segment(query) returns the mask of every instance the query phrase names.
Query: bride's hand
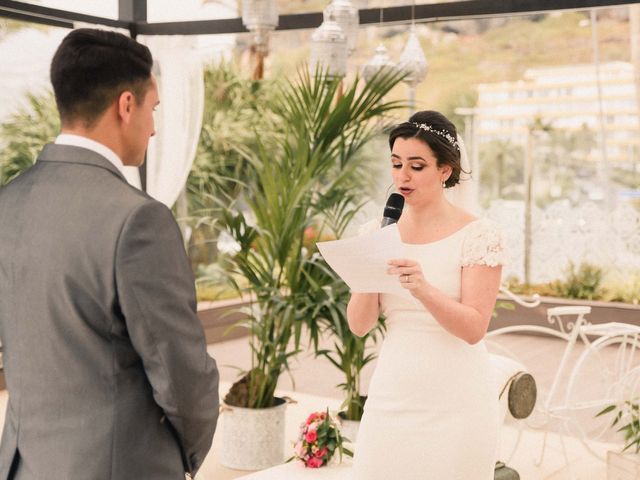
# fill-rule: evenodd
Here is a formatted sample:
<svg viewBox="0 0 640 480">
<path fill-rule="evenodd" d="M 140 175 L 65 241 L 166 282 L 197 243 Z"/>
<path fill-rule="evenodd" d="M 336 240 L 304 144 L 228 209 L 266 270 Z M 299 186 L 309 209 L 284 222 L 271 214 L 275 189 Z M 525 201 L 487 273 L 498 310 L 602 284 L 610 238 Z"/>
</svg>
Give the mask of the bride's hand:
<svg viewBox="0 0 640 480">
<path fill-rule="evenodd" d="M 387 273 L 393 275 L 398 275 L 400 284 L 404 288 L 410 291 L 415 297 L 421 289 L 427 286 L 427 282 L 423 274 L 420 264 L 415 261 L 407 259 L 393 259 L 388 261 L 389 267 Z"/>
</svg>

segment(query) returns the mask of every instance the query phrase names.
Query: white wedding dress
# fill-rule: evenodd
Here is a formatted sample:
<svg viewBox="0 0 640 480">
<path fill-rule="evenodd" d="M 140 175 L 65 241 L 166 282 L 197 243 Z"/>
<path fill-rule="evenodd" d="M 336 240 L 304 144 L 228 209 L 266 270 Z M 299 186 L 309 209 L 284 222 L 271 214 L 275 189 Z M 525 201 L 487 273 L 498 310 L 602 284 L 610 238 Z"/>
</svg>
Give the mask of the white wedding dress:
<svg viewBox="0 0 640 480">
<path fill-rule="evenodd" d="M 492 366 L 484 342 L 471 345 L 445 331 L 425 307 L 416 300 L 381 293 L 381 307 L 386 319 L 387 330 L 371 382 L 356 445 L 352 479 L 357 480 L 493 480 L 498 428 L 498 401 Z M 502 238 L 494 224 L 479 218 L 446 238 L 426 244 L 405 244 L 403 255 L 420 262 L 426 279 L 450 297 L 460 300 L 461 270 L 463 266 L 503 264 L 504 250 Z"/>
</svg>

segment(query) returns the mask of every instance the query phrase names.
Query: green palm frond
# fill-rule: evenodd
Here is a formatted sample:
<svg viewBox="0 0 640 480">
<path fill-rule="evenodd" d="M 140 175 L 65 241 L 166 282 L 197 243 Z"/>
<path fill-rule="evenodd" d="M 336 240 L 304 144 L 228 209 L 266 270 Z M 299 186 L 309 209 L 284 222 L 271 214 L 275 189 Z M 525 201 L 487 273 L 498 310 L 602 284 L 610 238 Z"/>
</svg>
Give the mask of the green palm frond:
<svg viewBox="0 0 640 480">
<path fill-rule="evenodd" d="M 241 275 L 256 300 L 255 313 L 251 318 L 252 368 L 247 374 L 252 391 L 250 407 L 269 407 L 279 375 L 288 370 L 288 363 L 299 349 L 303 324 L 309 328 L 311 341 L 317 346 L 320 327 L 337 332 L 341 346 L 336 355 L 326 354 L 330 361 L 344 370 L 346 355 L 357 355 L 360 367 L 365 356 L 349 343 L 357 339 L 349 332 L 345 312 L 348 289 L 312 250 L 305 248 L 305 229 L 314 226 L 340 236 L 362 203 L 362 194 L 357 194 L 359 157 L 355 154 L 386 125 L 383 116 L 402 105 L 398 102 L 385 102 L 384 97 L 402 78 L 398 75 L 381 75 L 365 84 L 358 78 L 339 95 L 342 88 L 340 81 L 320 72 L 312 76 L 302 68 L 297 79 L 279 85 L 270 105 L 276 121 L 270 122 L 271 132 L 258 125 L 254 125 L 255 142 L 253 152 L 243 158 L 251 175 L 245 176 L 240 200 L 220 210 L 221 224 L 240 246 L 240 252 L 233 257 L 230 272 Z"/>
<path fill-rule="evenodd" d="M 52 93 L 40 95 L 29 93 L 27 97 L 27 104 L 19 110 L 0 126 L 0 144 L 4 144 L 0 151 L 0 186 L 5 185 L 33 165 L 40 151 L 45 144 L 54 140 L 60 129 L 58 115 Z"/>
</svg>

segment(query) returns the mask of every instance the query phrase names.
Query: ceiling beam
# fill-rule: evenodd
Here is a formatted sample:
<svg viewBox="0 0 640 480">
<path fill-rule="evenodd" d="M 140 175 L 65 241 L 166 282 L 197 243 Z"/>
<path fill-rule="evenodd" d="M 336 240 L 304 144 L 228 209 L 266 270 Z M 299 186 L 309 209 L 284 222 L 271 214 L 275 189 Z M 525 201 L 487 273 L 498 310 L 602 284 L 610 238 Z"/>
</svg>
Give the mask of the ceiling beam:
<svg viewBox="0 0 640 480">
<path fill-rule="evenodd" d="M 533 14 L 554 11 L 610 7 L 638 3 L 638 1 L 624 0 L 465 0 L 452 2 L 415 5 L 415 21 L 421 23 L 448 20 L 459 20 L 514 15 Z M 138 25 L 138 32 L 142 34 L 155 35 L 163 35 L 180 34 L 184 35 L 205 34 L 226 34 L 247 32 L 240 17 L 225 19 L 156 23 L 142 23 Z M 381 9 L 384 24 L 406 23 L 412 21 L 412 5 L 394 7 L 362 9 L 359 13 L 361 25 L 372 24 L 380 24 Z M 323 14 L 320 12 L 280 15 L 277 31 L 317 28 L 323 22 Z"/>
<path fill-rule="evenodd" d="M 120 19 L 116 20 L 87 15 L 10 0 L 0 0 L 0 16 L 71 28 L 71 22 L 77 21 L 92 24 L 98 24 L 128 29 L 133 34 L 164 35 L 227 34 L 247 32 L 240 18 L 154 23 L 147 23 L 146 18 L 146 0 L 119 0 L 120 12 Z M 465 0 L 442 3 L 420 4 L 413 6 L 416 22 L 422 23 L 429 22 L 543 13 L 553 11 L 611 7 L 639 3 L 638 1 L 624 0 Z M 383 24 L 405 23 L 412 21 L 412 5 L 391 7 L 363 9 L 359 11 L 361 25 L 380 24 L 380 15 L 382 10 Z M 280 15 L 277 30 L 315 29 L 322 23 L 323 17 L 321 12 Z"/>
<path fill-rule="evenodd" d="M 10 0 L 0 0 L 0 17 L 15 18 L 15 15 L 22 15 L 26 21 L 54 26 L 60 26 L 69 28 L 73 28 L 73 22 L 81 22 L 89 24 L 95 24 L 127 29 L 130 27 L 128 23 L 123 21 L 89 15 L 63 10 L 55 9 L 27 3 Z"/>
<path fill-rule="evenodd" d="M 447 20 L 459 20 L 502 16 L 545 13 L 554 11 L 599 8 L 603 8 L 638 3 L 638 0 L 633 1 L 617 0 L 468 0 L 450 2 L 415 5 L 415 19 L 419 22 L 431 22 Z M 412 5 L 383 8 L 383 18 L 385 23 L 395 23 L 412 21 Z M 380 17 L 380 9 L 360 10 L 360 24 L 372 24 L 379 23 Z"/>
<path fill-rule="evenodd" d="M 0 6 L 0 17 L 7 18 L 24 22 L 39 24 L 63 28 L 73 29 L 73 23 L 64 21 L 48 19 L 29 14 L 16 12 L 11 10 L 3 10 Z"/>
</svg>

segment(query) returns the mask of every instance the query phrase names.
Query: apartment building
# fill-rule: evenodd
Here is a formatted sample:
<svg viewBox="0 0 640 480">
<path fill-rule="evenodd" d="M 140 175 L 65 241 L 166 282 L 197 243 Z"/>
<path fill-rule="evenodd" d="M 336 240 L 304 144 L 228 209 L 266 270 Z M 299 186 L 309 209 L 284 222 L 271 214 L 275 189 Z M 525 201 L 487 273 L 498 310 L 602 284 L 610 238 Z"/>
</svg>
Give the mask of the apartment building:
<svg viewBox="0 0 640 480">
<path fill-rule="evenodd" d="M 477 138 L 480 144 L 493 140 L 507 140 L 523 145 L 526 141 L 528 128 L 536 117 L 558 129 L 575 130 L 589 128 L 598 140 L 602 123 L 605 134 L 605 144 L 607 160 L 620 166 L 637 164 L 640 153 L 640 130 L 633 64 L 625 62 L 611 62 L 601 64 L 599 69 L 600 89 L 597 82 L 598 75 L 594 65 L 572 65 L 526 69 L 523 79 L 513 82 L 503 82 L 478 85 L 479 94 L 476 112 Z M 594 160 L 601 157 L 601 147 L 599 143 L 591 156 Z"/>
</svg>

